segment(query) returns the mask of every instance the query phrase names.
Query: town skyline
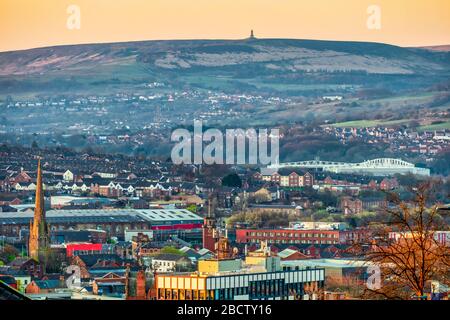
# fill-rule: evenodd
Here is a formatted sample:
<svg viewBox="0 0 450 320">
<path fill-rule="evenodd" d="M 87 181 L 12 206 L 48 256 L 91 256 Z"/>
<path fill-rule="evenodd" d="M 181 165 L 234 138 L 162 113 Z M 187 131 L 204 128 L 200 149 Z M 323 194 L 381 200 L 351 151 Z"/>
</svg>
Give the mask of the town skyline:
<svg viewBox="0 0 450 320">
<path fill-rule="evenodd" d="M 0 1 L 0 277 L 0 306 L 3 300 L 94 300 L 144 300 L 164 308 L 164 316 L 276 317 L 289 308 L 303 313 L 308 304 L 324 317 L 323 308 L 302 301 L 356 300 L 450 300 L 450 30 L 450 2 L 446 0 L 315 0 L 244 0 L 239 2 L 227 0 L 4 0 Z M 178 305 L 157 304 L 164 300 L 181 301 Z M 128 315 L 135 308 L 121 307 Z M 368 302 L 356 303 L 369 310 Z M 64 319 L 64 313 L 50 312 Z"/>
</svg>

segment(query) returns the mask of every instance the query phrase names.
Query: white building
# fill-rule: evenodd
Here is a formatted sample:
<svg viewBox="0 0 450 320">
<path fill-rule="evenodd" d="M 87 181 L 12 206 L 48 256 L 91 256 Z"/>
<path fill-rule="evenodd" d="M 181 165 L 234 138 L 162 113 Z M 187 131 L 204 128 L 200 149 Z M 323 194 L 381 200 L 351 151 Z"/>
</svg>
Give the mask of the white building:
<svg viewBox="0 0 450 320">
<path fill-rule="evenodd" d="M 73 181 L 74 177 L 74 175 L 70 170 L 66 170 L 63 174 L 63 180 L 66 181 Z"/>
</svg>

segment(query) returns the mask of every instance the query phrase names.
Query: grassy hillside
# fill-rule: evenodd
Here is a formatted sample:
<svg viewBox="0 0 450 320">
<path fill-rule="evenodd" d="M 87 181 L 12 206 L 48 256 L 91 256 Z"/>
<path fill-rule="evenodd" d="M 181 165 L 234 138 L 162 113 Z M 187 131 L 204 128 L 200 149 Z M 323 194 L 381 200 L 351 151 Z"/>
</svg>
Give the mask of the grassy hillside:
<svg viewBox="0 0 450 320">
<path fill-rule="evenodd" d="M 377 43 L 276 39 L 255 40 L 205 40 L 149 41 L 120 43 L 62 46 L 0 53 L 0 97 L 10 94 L 17 95 L 67 93 L 104 93 L 137 90 L 141 84 L 150 81 L 163 81 L 176 88 L 195 88 L 211 90 L 240 91 L 305 96 L 316 96 L 329 93 L 350 93 L 361 88 L 385 88 L 398 91 L 427 87 L 447 82 L 450 70 L 450 54 L 446 52 L 434 52 L 429 50 L 405 48 Z"/>
</svg>

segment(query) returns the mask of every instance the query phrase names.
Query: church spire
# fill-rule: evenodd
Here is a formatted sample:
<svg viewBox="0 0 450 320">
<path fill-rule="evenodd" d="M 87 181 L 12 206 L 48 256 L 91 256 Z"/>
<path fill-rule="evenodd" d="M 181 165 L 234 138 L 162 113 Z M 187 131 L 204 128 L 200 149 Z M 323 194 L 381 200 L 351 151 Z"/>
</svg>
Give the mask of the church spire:
<svg viewBox="0 0 450 320">
<path fill-rule="evenodd" d="M 34 221 L 39 221 L 43 220 L 45 221 L 44 200 L 44 194 L 42 180 L 41 160 L 39 158 L 38 163 L 37 175 L 36 186 L 35 202 Z"/>
<path fill-rule="evenodd" d="M 34 259 L 40 261 L 40 254 L 45 251 L 49 246 L 49 237 L 48 226 L 46 220 L 45 210 L 44 205 L 44 194 L 42 178 L 41 162 L 39 158 L 38 163 L 36 185 L 35 204 L 34 217 L 33 221 L 30 225 L 29 248 L 29 256 Z"/>
</svg>

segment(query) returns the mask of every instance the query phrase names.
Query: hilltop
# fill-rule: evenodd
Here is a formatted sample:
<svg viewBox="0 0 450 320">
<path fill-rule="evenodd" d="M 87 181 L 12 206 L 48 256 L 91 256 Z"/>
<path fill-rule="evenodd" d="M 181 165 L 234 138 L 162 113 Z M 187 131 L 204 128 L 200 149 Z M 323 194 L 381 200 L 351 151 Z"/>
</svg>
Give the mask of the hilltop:
<svg viewBox="0 0 450 320">
<path fill-rule="evenodd" d="M 245 39 L 241 40 L 175 40 L 73 45 L 50 47 L 0 53 L 0 95 L 29 92 L 39 94 L 71 92 L 88 93 L 92 90 L 105 93 L 111 90 L 127 90 L 149 81 L 160 81 L 179 88 L 201 88 L 217 90 L 246 90 L 258 92 L 277 91 L 289 94 L 308 95 L 317 88 L 306 87 L 313 85 L 324 85 L 324 89 L 333 89 L 337 86 L 344 91 L 349 87 L 382 88 L 390 90 L 407 90 L 419 87 L 427 87 L 447 81 L 450 69 L 450 53 L 445 51 L 434 51 L 418 48 L 406 48 L 378 43 L 282 39 Z"/>
</svg>

